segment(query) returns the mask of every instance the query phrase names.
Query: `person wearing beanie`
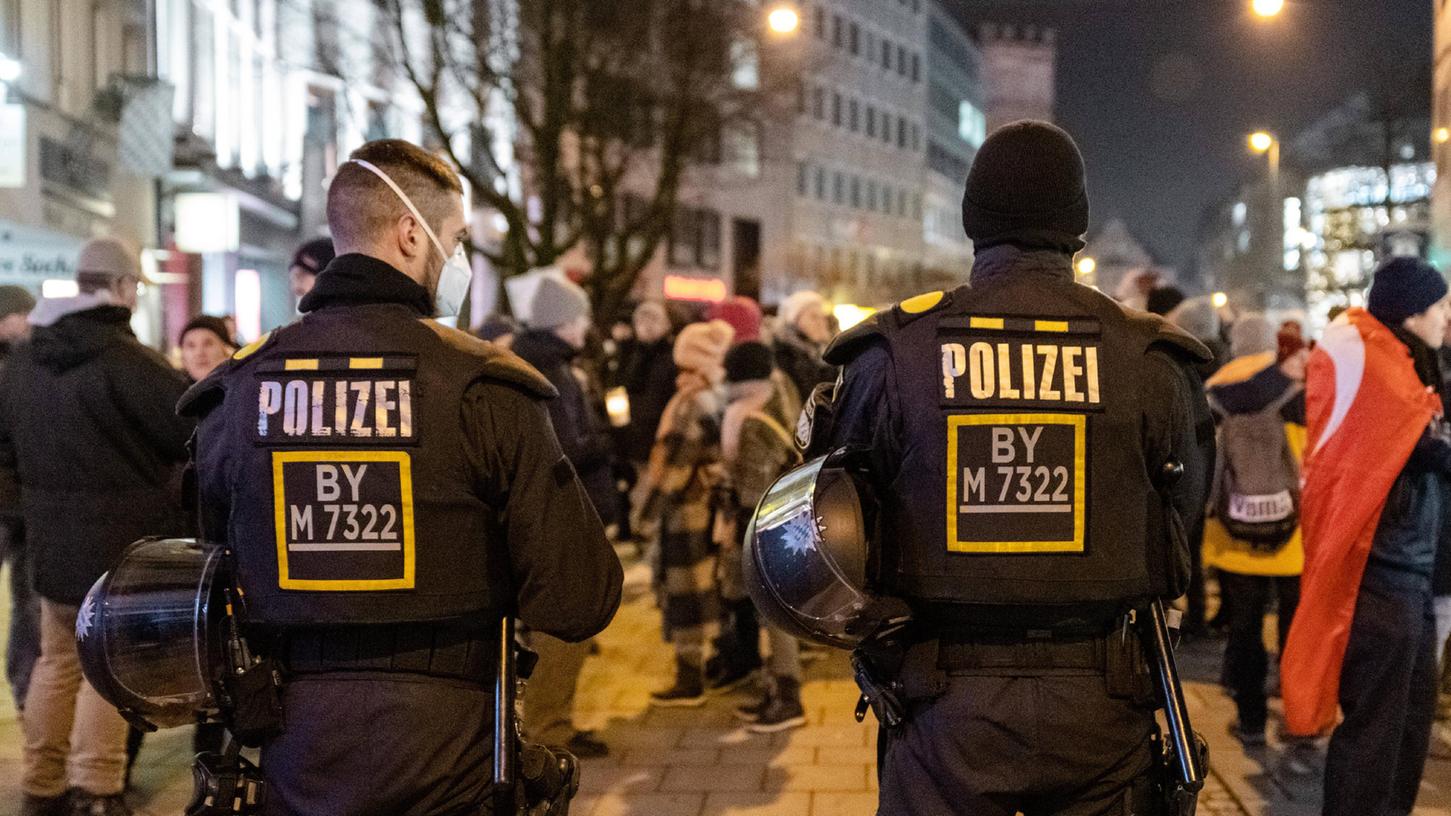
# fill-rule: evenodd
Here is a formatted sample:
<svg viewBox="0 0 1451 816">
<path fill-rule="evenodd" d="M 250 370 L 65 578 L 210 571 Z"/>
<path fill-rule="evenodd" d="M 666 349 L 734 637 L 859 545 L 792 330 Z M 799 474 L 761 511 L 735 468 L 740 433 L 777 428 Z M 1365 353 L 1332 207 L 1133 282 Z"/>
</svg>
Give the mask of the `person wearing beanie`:
<svg viewBox="0 0 1451 816">
<path fill-rule="evenodd" d="M 843 369 L 830 406 L 816 406 L 798 429 L 810 459 L 855 446 L 876 501 L 872 561 L 884 565 L 892 594 L 917 612 L 914 638 L 939 644 L 938 655 L 905 659 L 906 720 L 883 745 L 878 816 L 926 816 L 944 813 L 1089 812 L 1129 798 L 1156 760 L 1149 737 L 1155 730 L 1154 708 L 1129 694 L 1108 694 L 1101 672 L 1066 673 L 1048 668 L 1086 660 L 1100 645 L 1127 660 L 1142 659 L 1136 638 L 1122 639 L 1124 605 L 1150 598 L 1174 599 L 1187 590 L 1191 544 L 1186 535 L 1204 511 L 1213 448 L 1208 407 L 1195 366 L 1211 359 L 1209 349 L 1161 317 L 1129 309 L 1076 280 L 1072 261 L 1090 221 L 1084 162 L 1070 135 L 1046 122 L 1021 121 L 997 129 L 980 147 L 965 183 L 962 224 L 976 251 L 967 286 L 917 295 L 876 313 L 832 341 L 822 358 Z M 947 760 L 959 757 L 996 757 L 988 764 Z"/>
<path fill-rule="evenodd" d="M 518 330 L 518 326 L 512 318 L 507 315 L 496 313 L 490 313 L 475 332 L 482 339 L 492 342 L 504 348 L 510 348 Z"/>
<path fill-rule="evenodd" d="M 123 792 L 127 762 L 127 723 L 81 675 L 75 635 L 79 606 L 94 582 L 115 565 L 125 547 L 144 536 L 194 536 L 194 527 L 180 495 L 178 475 L 195 423 L 175 413 L 188 382 L 166 359 L 137 340 L 130 326 L 139 286 L 145 279 L 137 250 L 116 238 L 94 238 L 83 246 L 76 261 L 77 296 L 42 299 L 30 313 L 31 338 L 11 351 L 0 378 L 0 496 L 13 497 L 4 510 L 22 518 L 33 592 L 39 597 L 40 653 L 25 694 L 23 767 L 19 776 L 23 814 L 57 812 L 68 801 L 71 812 L 126 813 Z"/>
<path fill-rule="evenodd" d="M 335 256 L 335 251 L 332 239 L 328 237 L 318 237 L 303 243 L 296 251 L 289 266 L 289 283 L 292 294 L 299 301 L 312 290 L 318 275 L 331 263 Z"/>
<path fill-rule="evenodd" d="M 182 367 L 190 382 L 194 383 L 203 379 L 236 351 L 237 347 L 229 336 L 226 322 L 221 318 L 208 315 L 199 315 L 189 321 L 183 328 L 178 340 L 182 361 Z"/>
<path fill-rule="evenodd" d="M 1211 296 L 1205 295 L 1186 299 L 1168 313 L 1165 318 L 1208 347 L 1214 358 L 1198 367 L 1198 372 L 1204 380 L 1213 375 L 1229 356 L 1229 350 L 1222 336 L 1220 315 L 1213 304 Z"/>
<path fill-rule="evenodd" d="M 721 320 L 731 325 L 734 331 L 734 342 L 738 344 L 759 340 L 761 335 L 762 313 L 760 306 L 754 299 L 744 296 L 736 295 L 711 305 L 706 311 L 706 320 Z"/>
<path fill-rule="evenodd" d="M 741 560 L 742 540 L 753 512 L 765 492 L 776 479 L 800 461 L 790 430 L 800 409 L 789 389 L 780 388 L 773 379 L 774 363 L 770 347 L 754 340 L 736 344 L 724 358 L 727 401 L 722 428 L 724 481 L 718 493 L 723 499 L 718 511 L 717 541 L 720 551 L 721 596 L 727 612 L 719 656 L 723 667 L 718 677 L 712 678 L 711 689 L 731 688 L 745 680 L 763 664 L 760 649 L 760 624 L 754 604 L 745 591 Z M 767 626 L 769 661 L 764 679 L 765 693 L 755 703 L 737 708 L 737 715 L 747 722 L 746 729 L 756 733 L 771 733 L 805 725 L 806 720 L 800 694 L 801 666 L 798 641 L 775 626 Z"/>
<path fill-rule="evenodd" d="M 1436 268 L 1418 258 L 1385 259 L 1374 271 L 1364 310 L 1350 307 L 1329 327 L 1311 355 L 1307 373 L 1312 449 L 1307 455 L 1302 501 L 1307 538 L 1315 544 L 1300 584 L 1301 602 L 1282 661 L 1286 726 L 1291 734 L 1310 736 L 1334 727 L 1325 758 L 1323 813 L 1334 816 L 1375 812 L 1408 813 L 1414 809 L 1430 743 L 1437 699 L 1435 568 L 1447 514 L 1447 486 L 1451 473 L 1451 428 L 1442 417 L 1444 387 L 1436 353 L 1445 343 L 1448 316 L 1448 285 Z"/>
<path fill-rule="evenodd" d="M 560 394 L 547 405 L 561 448 L 583 484 L 593 506 L 608 529 L 618 522 L 612 463 L 613 446 L 608 423 L 604 418 L 598 388 L 587 387 L 588 377 L 576 362 L 585 345 L 592 322 L 588 294 L 575 283 L 558 277 L 542 277 L 526 312 L 531 316 L 525 329 L 517 334 L 509 348 L 545 376 Z M 568 643 L 540 632 L 528 633 L 529 646 L 540 655 L 538 669 L 524 697 L 524 720 L 531 739 L 542 744 L 563 745 L 578 757 L 601 757 L 608 754 L 608 747 L 593 733 L 574 726 L 572 708 L 580 674 L 591 647 L 586 643 Z"/>
<path fill-rule="evenodd" d="M 0 289 L 0 360 L 7 356 L 13 345 L 28 338 L 29 330 L 28 316 L 36 305 L 36 300 L 32 294 L 23 287 L 12 285 L 2 285 Z"/>
<path fill-rule="evenodd" d="M 664 633 L 674 650 L 675 673 L 672 685 L 651 693 L 651 705 L 666 707 L 698 707 L 705 701 L 704 657 L 706 624 L 718 619 L 718 602 L 713 571 L 709 567 L 712 540 L 711 513 L 713 473 L 721 463 L 724 361 L 735 332 L 723 321 L 687 324 L 676 337 L 673 356 L 679 370 L 676 392 L 664 410 L 640 488 L 643 498 L 632 527 L 637 530 L 658 530 L 659 548 L 656 583 L 664 588 L 662 606 Z"/>
<path fill-rule="evenodd" d="M 1304 566 L 1304 549 L 1298 527 L 1286 539 L 1270 544 L 1235 538 L 1226 519 L 1232 496 L 1241 495 L 1252 480 L 1255 494 L 1267 494 L 1265 475 L 1291 495 L 1298 487 L 1305 440 L 1305 396 L 1302 384 L 1286 374 L 1278 364 L 1276 329 L 1261 313 L 1243 314 L 1230 330 L 1232 358 L 1205 383 L 1219 431 L 1219 458 L 1210 517 L 1203 524 L 1203 558 L 1205 567 L 1218 570 L 1221 604 L 1228 634 L 1221 675 L 1236 706 L 1238 718 L 1230 732 L 1246 746 L 1263 746 L 1268 715 L 1265 688 L 1269 665 L 1264 639 L 1265 615 L 1277 609 L 1277 643 L 1283 650 L 1299 598 L 1299 578 Z"/>
<path fill-rule="evenodd" d="M 778 367 L 792 383 L 800 400 L 806 401 L 818 384 L 834 382 L 837 375 L 836 367 L 823 362 L 821 355 L 831 336 L 826 299 L 814 291 L 801 291 L 793 294 L 782 302 L 778 311 L 778 326 L 773 337 L 773 349 Z"/>
</svg>

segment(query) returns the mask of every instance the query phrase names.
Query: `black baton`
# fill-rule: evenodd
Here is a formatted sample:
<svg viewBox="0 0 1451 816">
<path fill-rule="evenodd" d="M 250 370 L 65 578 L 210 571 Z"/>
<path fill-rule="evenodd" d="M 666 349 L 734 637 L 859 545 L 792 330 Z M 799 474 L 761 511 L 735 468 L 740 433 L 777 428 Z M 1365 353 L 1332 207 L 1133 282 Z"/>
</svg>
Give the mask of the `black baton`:
<svg viewBox="0 0 1451 816">
<path fill-rule="evenodd" d="M 493 781 L 496 802 L 505 803 L 506 809 L 500 813 L 513 813 L 517 765 L 517 728 L 515 704 L 517 685 L 515 647 L 515 620 L 510 616 L 503 616 L 501 623 L 499 647 L 500 651 L 495 690 Z"/>
<path fill-rule="evenodd" d="M 1164 608 L 1161 601 L 1155 600 L 1149 606 L 1148 632 L 1150 637 L 1150 649 L 1156 679 L 1162 698 L 1182 791 L 1188 794 L 1197 794 L 1203 787 L 1206 770 L 1189 717 L 1187 702 L 1184 696 L 1176 665 Z"/>
</svg>

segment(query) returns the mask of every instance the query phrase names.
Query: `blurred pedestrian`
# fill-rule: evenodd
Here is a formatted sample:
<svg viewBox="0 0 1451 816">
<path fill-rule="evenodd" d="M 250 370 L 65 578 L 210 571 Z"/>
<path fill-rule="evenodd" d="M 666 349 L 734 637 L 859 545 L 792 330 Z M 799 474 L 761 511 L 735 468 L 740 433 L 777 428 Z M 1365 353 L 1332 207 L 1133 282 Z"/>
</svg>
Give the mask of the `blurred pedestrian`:
<svg viewBox="0 0 1451 816">
<path fill-rule="evenodd" d="M 790 430 L 801 407 L 771 379 L 774 368 L 771 348 L 757 341 L 736 344 L 724 358 L 728 402 L 722 425 L 722 453 L 725 466 L 724 505 L 721 509 L 721 594 L 729 612 L 730 638 L 735 654 L 727 679 L 743 677 L 762 665 L 760 650 L 760 625 L 754 605 L 745 592 L 741 561 L 743 538 L 757 504 L 775 479 L 800 461 Z M 767 628 L 770 652 L 764 695 L 757 703 L 737 709 L 749 730 L 759 733 L 772 733 L 806 724 L 801 698 L 801 664 L 798 640 L 773 626 Z"/>
<path fill-rule="evenodd" d="M 711 305 L 706 312 L 705 320 L 720 320 L 730 325 L 734 332 L 734 344 L 760 341 L 763 316 L 760 306 L 754 299 L 740 295 L 736 295 Z"/>
<path fill-rule="evenodd" d="M 19 510 L 19 495 L 0 496 L 0 559 L 9 563 L 9 579 L 11 598 L 10 621 L 5 656 L 6 677 L 17 709 L 23 712 L 25 698 L 34 666 L 40 655 L 39 601 L 30 588 L 29 561 L 25 544 L 23 517 Z M 0 371 L 18 345 L 28 340 L 30 333 L 28 317 L 36 304 L 34 297 L 22 286 L 0 285 Z M 15 486 L 0 479 L 0 488 Z"/>
<path fill-rule="evenodd" d="M 330 264 L 336 255 L 332 239 L 328 237 L 320 237 L 308 241 L 300 246 L 295 253 L 289 268 L 289 279 L 291 292 L 298 301 L 312 290 L 318 274 Z"/>
<path fill-rule="evenodd" d="M 724 321 L 687 325 L 676 338 L 673 356 L 679 371 L 676 393 L 666 407 L 642 484 L 645 498 L 638 514 L 659 519 L 659 551 L 655 580 L 661 591 L 666 634 L 675 649 L 675 677 L 671 686 L 651 693 L 652 706 L 698 706 L 704 704 L 704 651 L 707 640 L 706 624 L 716 620 L 716 590 L 711 559 L 711 494 L 720 477 L 723 362 L 734 332 Z"/>
<path fill-rule="evenodd" d="M 1157 286 L 1147 294 L 1144 310 L 1156 315 L 1167 316 L 1176 308 L 1185 301 L 1186 297 L 1182 291 L 1176 287 L 1170 286 Z"/>
<path fill-rule="evenodd" d="M 111 567 L 127 545 L 144 536 L 185 534 L 189 526 L 176 489 L 176 468 L 185 458 L 191 423 L 176 416 L 175 407 L 186 386 L 185 378 L 155 352 L 139 343 L 129 328 L 139 286 L 144 280 L 137 253 L 115 238 L 96 238 L 84 245 L 76 264 L 78 296 L 42 300 L 31 314 L 32 341 L 16 350 L 0 376 L 0 477 L 18 484 L 32 562 L 34 590 L 41 596 L 41 652 L 26 700 L 22 813 L 31 816 L 69 812 L 112 816 L 129 813 L 123 799 L 127 724 L 81 677 L 74 637 L 78 606 L 92 583 Z"/>
<path fill-rule="evenodd" d="M 206 378 L 215 368 L 237 351 L 237 346 L 227 332 L 227 324 L 222 318 L 206 315 L 199 315 L 191 320 L 184 326 L 179 339 L 183 370 L 192 384 Z"/>
<path fill-rule="evenodd" d="M 550 417 L 561 446 L 607 528 L 612 523 L 615 510 L 608 429 L 588 397 L 582 373 L 573 365 L 585 343 L 591 326 L 589 298 L 584 290 L 573 283 L 556 277 L 541 278 L 529 309 L 530 325 L 514 339 L 512 350 L 542 373 L 560 394 L 548 404 Z M 542 744 L 564 746 L 581 759 L 608 755 L 608 747 L 589 732 L 582 731 L 573 724 L 572 710 L 580 673 L 591 649 L 589 641 L 569 643 L 541 632 L 528 632 L 529 645 L 539 656 L 539 663 L 524 696 L 524 723 L 531 739 Z"/>
<path fill-rule="evenodd" d="M 656 300 L 646 300 L 637 305 L 632 316 L 633 338 L 622 345 L 617 385 L 625 389 L 628 403 L 629 421 L 617 436 L 618 454 L 628 465 L 635 482 L 643 472 L 655 442 L 661 418 L 676 389 L 677 368 L 673 358 L 674 335 L 670 318 L 664 303 Z M 631 525 L 636 536 L 647 533 L 651 525 L 646 518 L 647 530 L 642 530 Z M 643 498 L 637 484 L 635 510 Z"/>
<path fill-rule="evenodd" d="M 777 365 L 796 388 L 798 400 L 806 402 L 817 385 L 834 382 L 838 371 L 822 359 L 822 352 L 832 336 L 827 317 L 827 303 L 821 295 L 812 291 L 799 291 L 785 299 L 779 308 L 779 322 L 773 337 L 773 349 Z"/>
<path fill-rule="evenodd" d="M 510 349 L 517 334 L 518 327 L 514 320 L 507 315 L 496 313 L 490 313 L 485 319 L 476 332 L 480 338 L 494 343 L 502 348 Z"/>
<path fill-rule="evenodd" d="M 1326 760 L 1323 812 L 1328 816 L 1409 814 L 1414 807 L 1428 750 L 1436 698 L 1435 623 L 1432 601 L 1433 568 L 1442 518 L 1443 481 L 1451 472 L 1451 435 L 1440 415 L 1441 380 L 1435 352 L 1444 342 L 1447 325 L 1447 284 L 1435 268 L 1415 258 L 1392 258 L 1377 267 L 1364 310 L 1352 308 L 1331 325 L 1310 358 L 1307 387 L 1309 431 L 1302 506 L 1307 555 L 1300 602 L 1282 663 L 1282 688 L 1288 733 L 1306 737 L 1334 727 Z M 1337 703 L 1344 717 L 1336 727 Z"/>
<path fill-rule="evenodd" d="M 1261 314 L 1247 314 L 1238 320 L 1231 331 L 1231 359 L 1206 383 L 1209 403 L 1219 428 L 1217 464 L 1204 531 L 1204 564 L 1217 570 L 1229 631 L 1222 670 L 1239 715 L 1230 732 L 1247 746 L 1265 745 L 1268 658 L 1264 643 L 1264 618 L 1277 605 L 1278 652 L 1283 650 L 1299 596 L 1299 576 L 1303 568 L 1304 554 L 1298 522 L 1299 461 L 1304 448 L 1305 403 L 1302 385 L 1284 373 L 1277 364 L 1275 330 Z"/>
</svg>

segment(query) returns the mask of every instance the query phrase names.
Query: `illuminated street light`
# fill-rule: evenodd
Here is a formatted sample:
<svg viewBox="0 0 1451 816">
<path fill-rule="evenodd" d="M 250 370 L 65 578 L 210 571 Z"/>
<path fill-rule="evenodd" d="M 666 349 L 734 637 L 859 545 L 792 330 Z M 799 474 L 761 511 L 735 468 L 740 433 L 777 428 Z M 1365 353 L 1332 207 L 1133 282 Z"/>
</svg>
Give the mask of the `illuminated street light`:
<svg viewBox="0 0 1451 816">
<path fill-rule="evenodd" d="M 1078 275 L 1082 277 L 1090 277 L 1096 270 L 1096 259 L 1086 256 L 1081 258 L 1077 261 L 1076 268 Z"/>
<path fill-rule="evenodd" d="M 1451 140 L 1451 128 L 1443 127 L 1438 127 L 1433 133 L 1433 138 L 1436 143 L 1440 144 L 1444 144 Z"/>
<path fill-rule="evenodd" d="M 1283 10 L 1285 5 L 1284 0 L 1253 0 L 1252 7 L 1255 14 L 1263 18 L 1271 18 L 1279 15 Z"/>
<path fill-rule="evenodd" d="M 767 17 L 767 24 L 771 31 L 777 34 L 786 35 L 796 32 L 800 25 L 800 18 L 798 12 L 792 7 L 783 5 L 777 7 L 770 11 Z"/>
<path fill-rule="evenodd" d="M 1211 297 L 1211 302 L 1214 308 L 1221 309 L 1225 307 L 1228 303 L 1228 297 L 1226 293 L 1222 292 L 1214 292 Z"/>
<path fill-rule="evenodd" d="M 1264 153 L 1270 150 L 1275 144 L 1275 140 L 1272 135 L 1264 131 L 1258 131 L 1251 134 L 1248 138 L 1248 142 L 1251 149 L 1258 153 Z"/>
</svg>

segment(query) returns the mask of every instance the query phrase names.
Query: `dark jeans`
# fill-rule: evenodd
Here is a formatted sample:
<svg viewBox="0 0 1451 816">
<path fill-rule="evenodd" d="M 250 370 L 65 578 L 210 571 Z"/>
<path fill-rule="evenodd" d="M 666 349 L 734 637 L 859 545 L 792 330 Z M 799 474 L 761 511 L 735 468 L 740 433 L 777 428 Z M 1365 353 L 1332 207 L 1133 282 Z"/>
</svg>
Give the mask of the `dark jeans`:
<svg viewBox="0 0 1451 816">
<path fill-rule="evenodd" d="M 31 591 L 29 575 L 29 560 L 22 526 L 0 524 L 0 537 L 3 541 L 0 552 L 10 564 L 11 617 L 5 656 L 6 677 L 17 707 L 23 708 L 32 673 L 40 654 L 39 598 Z"/>
<path fill-rule="evenodd" d="M 1435 624 L 1429 580 L 1422 587 L 1392 589 L 1366 581 L 1360 589 L 1340 679 L 1339 701 L 1345 717 L 1331 736 L 1326 762 L 1323 816 L 1403 816 L 1410 813 L 1415 803 L 1428 751 L 1436 703 Z"/>
<path fill-rule="evenodd" d="M 1240 729 L 1246 731 L 1262 731 L 1266 725 L 1267 713 L 1265 686 L 1268 668 L 1268 656 L 1263 640 L 1264 620 L 1272 600 L 1278 600 L 1278 633 L 1277 650 L 1282 650 L 1299 600 L 1299 578 L 1246 575 L 1220 570 L 1219 583 L 1229 614 L 1228 640 L 1224 656 L 1223 676 L 1237 707 Z"/>
<path fill-rule="evenodd" d="M 1129 700 L 1110 697 L 1103 674 L 1080 674 L 951 676 L 947 693 L 935 700 L 914 706 L 907 724 L 896 734 L 881 729 L 880 816 L 941 816 L 946 813 L 987 816 L 1124 816 L 1144 812 L 1154 719 L 1152 711 Z"/>
<path fill-rule="evenodd" d="M 262 770 L 269 787 L 265 816 L 458 816 L 490 813 L 487 800 L 491 778 L 493 703 L 492 687 L 407 674 L 367 673 L 310 675 L 289 680 L 284 689 L 284 732 L 262 748 Z"/>
</svg>

